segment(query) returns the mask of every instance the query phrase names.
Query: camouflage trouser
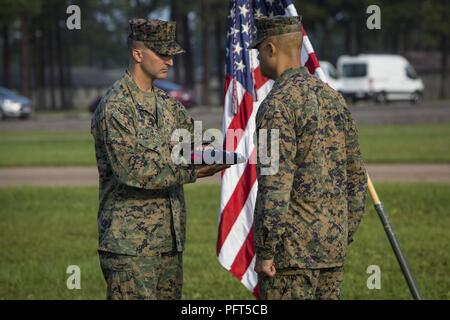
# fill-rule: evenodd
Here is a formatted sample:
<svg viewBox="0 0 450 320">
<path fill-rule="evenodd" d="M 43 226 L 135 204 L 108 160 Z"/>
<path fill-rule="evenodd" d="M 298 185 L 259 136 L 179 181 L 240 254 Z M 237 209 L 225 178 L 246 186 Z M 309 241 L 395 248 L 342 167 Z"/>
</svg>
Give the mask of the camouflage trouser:
<svg viewBox="0 0 450 320">
<path fill-rule="evenodd" d="M 336 300 L 340 299 L 340 288 L 343 278 L 343 267 L 334 267 L 336 268 L 314 269 L 304 269 L 290 270 L 290 272 L 277 272 L 273 278 L 259 276 L 258 282 L 260 295 L 260 299 L 269 300 L 311 300 L 315 299 L 324 300 Z"/>
<path fill-rule="evenodd" d="M 164 254 L 157 256 L 129 256 L 99 251 L 101 268 L 107 285 L 107 300 L 114 300 L 173 299 L 181 299 L 181 294 L 183 277 L 182 262 L 182 253 L 176 253 Z"/>
</svg>

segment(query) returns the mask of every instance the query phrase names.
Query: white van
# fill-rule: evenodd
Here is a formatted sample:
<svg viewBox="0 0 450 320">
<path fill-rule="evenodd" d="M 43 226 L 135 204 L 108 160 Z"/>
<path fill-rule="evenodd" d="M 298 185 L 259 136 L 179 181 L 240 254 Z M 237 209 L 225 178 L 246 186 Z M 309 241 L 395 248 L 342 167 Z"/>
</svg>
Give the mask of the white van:
<svg viewBox="0 0 450 320">
<path fill-rule="evenodd" d="M 326 61 L 319 61 L 320 66 L 322 70 L 326 76 L 328 84 L 334 89 L 338 91 L 340 90 L 340 82 L 339 77 L 337 71 L 334 66 L 330 62 Z"/>
<path fill-rule="evenodd" d="M 366 99 L 373 99 L 377 102 L 381 103 L 396 100 L 408 100 L 416 103 L 421 97 L 423 93 L 424 87 L 422 80 L 418 78 L 414 69 L 404 57 L 398 55 L 376 54 L 362 54 L 355 56 L 342 56 L 338 58 L 337 66 L 340 77 L 340 86 L 339 91 L 345 96 L 353 100 Z"/>
</svg>

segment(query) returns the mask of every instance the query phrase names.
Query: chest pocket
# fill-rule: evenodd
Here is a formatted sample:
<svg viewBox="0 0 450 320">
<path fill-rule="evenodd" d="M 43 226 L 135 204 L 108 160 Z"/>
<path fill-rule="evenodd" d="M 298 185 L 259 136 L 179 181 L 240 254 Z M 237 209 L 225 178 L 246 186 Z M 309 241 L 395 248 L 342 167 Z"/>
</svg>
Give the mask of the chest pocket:
<svg viewBox="0 0 450 320">
<path fill-rule="evenodd" d="M 177 127 L 177 122 L 171 110 L 170 105 L 165 104 L 158 96 L 157 105 L 157 109 L 154 115 L 147 110 L 143 109 L 138 109 L 138 123 L 136 123 L 137 131 L 137 143 L 144 148 L 158 153 L 162 157 L 169 156 L 171 149 L 171 136 L 173 132 Z"/>
<path fill-rule="evenodd" d="M 158 153 L 159 154 L 161 150 L 160 151 L 160 146 L 158 142 L 153 140 L 143 138 L 139 138 L 138 137 L 137 142 L 142 148 L 150 150 Z"/>
<path fill-rule="evenodd" d="M 160 103 L 158 106 L 158 129 L 162 138 L 166 139 L 167 142 L 170 142 L 173 131 L 177 129 L 177 122 L 175 118 L 168 105 L 163 107 Z"/>
</svg>

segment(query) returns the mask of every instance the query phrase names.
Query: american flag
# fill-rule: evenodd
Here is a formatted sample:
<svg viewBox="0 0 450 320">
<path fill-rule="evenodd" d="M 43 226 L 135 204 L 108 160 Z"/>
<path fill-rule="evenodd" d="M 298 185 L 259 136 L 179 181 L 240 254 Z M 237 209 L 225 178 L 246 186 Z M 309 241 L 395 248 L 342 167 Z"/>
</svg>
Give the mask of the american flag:
<svg viewBox="0 0 450 320">
<path fill-rule="evenodd" d="M 255 258 L 255 253 L 253 241 L 253 216 L 257 191 L 256 167 L 255 163 L 256 151 L 253 142 L 253 135 L 255 131 L 255 117 L 259 106 L 273 86 L 273 81 L 262 76 L 257 57 L 257 50 L 251 50 L 247 49 L 255 35 L 254 18 L 258 16 L 274 16 L 278 15 L 297 16 L 297 12 L 291 0 L 230 0 L 229 7 L 227 42 L 227 56 L 225 86 L 225 102 L 222 129 L 225 138 L 224 143 L 226 150 L 237 152 L 245 156 L 248 162 L 232 166 L 223 172 L 222 178 L 217 249 L 218 259 L 222 266 L 230 272 L 258 297 L 257 276 L 254 270 Z M 301 51 L 301 64 L 308 67 L 310 73 L 316 75 L 324 81 L 326 80 L 309 40 L 303 28 L 303 45 Z"/>
</svg>

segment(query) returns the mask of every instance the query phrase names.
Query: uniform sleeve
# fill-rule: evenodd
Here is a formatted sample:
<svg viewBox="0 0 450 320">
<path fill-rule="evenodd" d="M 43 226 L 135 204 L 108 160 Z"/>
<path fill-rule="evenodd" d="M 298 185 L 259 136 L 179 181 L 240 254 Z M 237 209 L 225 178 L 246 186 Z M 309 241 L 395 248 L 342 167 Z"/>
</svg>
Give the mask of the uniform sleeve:
<svg viewBox="0 0 450 320">
<path fill-rule="evenodd" d="M 271 174 L 267 175 L 262 174 L 262 168 L 265 167 L 260 162 L 260 148 L 258 152 L 257 176 L 258 182 L 258 190 L 255 211 L 255 247 L 257 258 L 265 260 L 273 259 L 275 254 L 276 246 L 281 240 L 281 237 L 284 232 L 286 216 L 290 200 L 290 196 L 294 177 L 296 148 L 295 121 L 293 116 L 289 114 L 287 109 L 278 103 L 274 102 L 273 104 L 262 118 L 257 125 L 259 134 L 262 129 L 267 129 L 269 138 L 265 142 L 258 133 L 258 145 L 268 149 L 267 154 L 270 158 L 272 163 L 278 163 L 278 169 Z M 270 130 L 279 130 L 279 150 L 272 150 L 270 141 L 271 139 Z"/>
<path fill-rule="evenodd" d="M 191 116 L 187 113 L 186 109 L 178 102 L 176 102 L 175 110 L 178 124 L 179 128 L 182 128 L 188 130 L 193 136 L 194 126 L 194 121 Z"/>
<path fill-rule="evenodd" d="M 193 118 L 189 115 L 184 107 L 181 103 L 177 102 L 176 101 L 175 110 L 178 124 L 178 128 L 183 129 L 184 129 L 190 132 L 191 140 L 191 144 L 189 145 L 190 149 L 193 145 L 195 140 L 194 133 L 194 122 Z M 202 135 L 201 131 L 199 134 Z M 201 140 L 201 135 L 200 138 Z"/>
<path fill-rule="evenodd" d="M 193 166 L 179 165 L 175 165 L 170 157 L 170 153 L 163 149 L 169 147 L 161 141 L 156 140 L 140 139 L 137 134 L 131 117 L 125 110 L 115 111 L 105 116 L 105 140 L 108 158 L 111 164 L 114 176 L 122 183 L 132 187 L 147 189 L 164 189 L 173 186 L 193 182 L 196 180 L 196 174 Z M 121 109 L 113 108 L 117 110 Z"/>
<path fill-rule="evenodd" d="M 184 158 L 187 162 L 190 161 L 190 152 L 194 151 L 195 146 L 196 148 L 195 142 L 199 142 L 202 141 L 202 137 L 203 135 L 202 130 L 198 130 L 198 132 L 195 132 L 194 127 L 194 120 L 189 114 L 185 108 L 180 102 L 176 101 L 171 101 L 172 104 L 173 102 L 174 112 L 178 124 L 177 128 L 187 130 L 190 134 L 190 142 L 183 142 L 182 145 L 183 149 L 180 155 Z M 184 151 L 189 151 L 186 155 Z M 195 136 L 195 135 L 197 135 L 197 141 Z"/>
<path fill-rule="evenodd" d="M 355 123 L 348 109 L 346 107 L 347 119 L 346 142 L 347 164 L 346 162 L 347 176 L 348 211 L 348 243 L 353 242 L 353 237 L 360 223 L 364 213 L 367 191 L 367 176 L 365 167 L 361 153 L 358 138 L 358 134 Z"/>
</svg>

